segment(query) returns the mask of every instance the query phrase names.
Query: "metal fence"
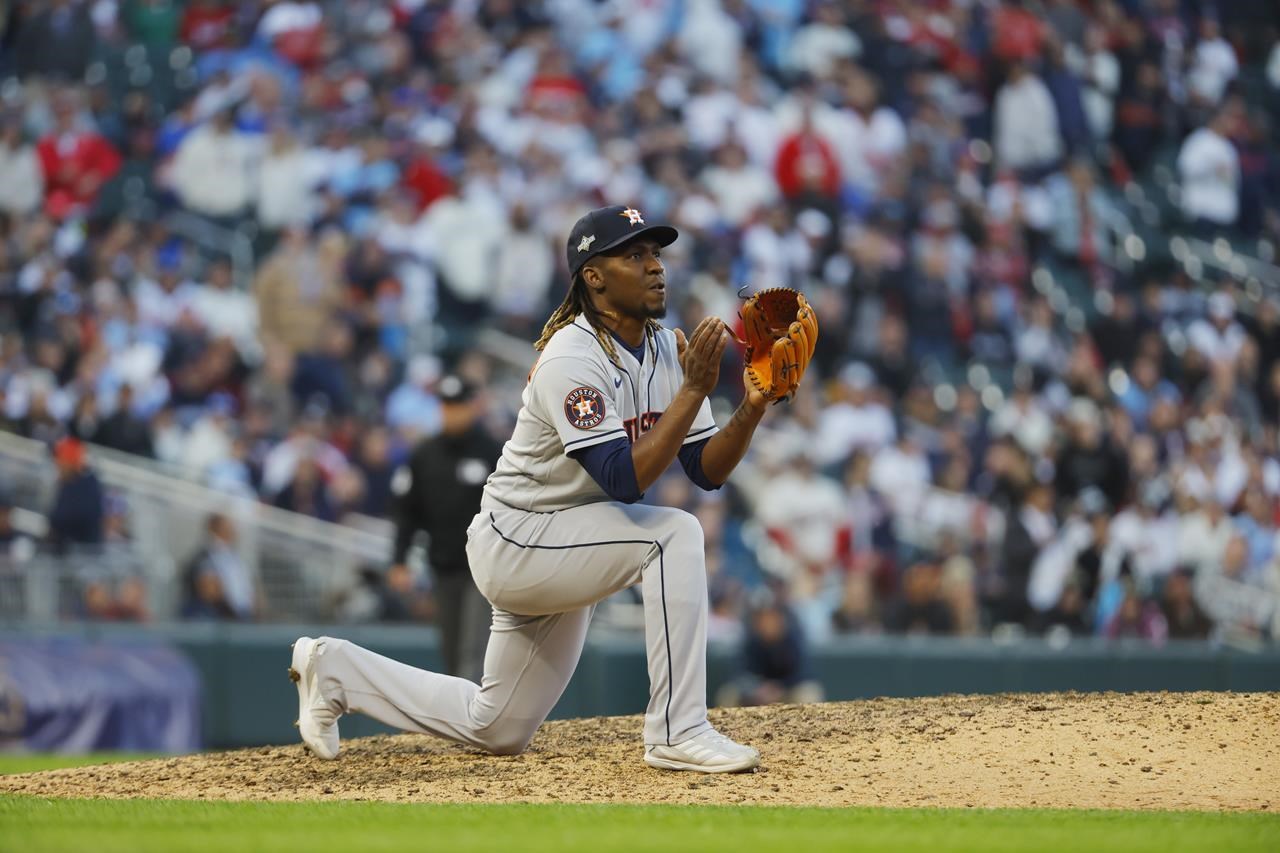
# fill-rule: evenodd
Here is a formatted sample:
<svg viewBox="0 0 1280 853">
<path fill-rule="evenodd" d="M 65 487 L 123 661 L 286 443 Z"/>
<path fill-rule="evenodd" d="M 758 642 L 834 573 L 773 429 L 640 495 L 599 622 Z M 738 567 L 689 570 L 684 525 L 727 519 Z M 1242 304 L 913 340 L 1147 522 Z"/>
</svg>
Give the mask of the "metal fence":
<svg viewBox="0 0 1280 853">
<path fill-rule="evenodd" d="M 149 617 L 155 606 L 174 600 L 172 560 L 146 560 L 126 542 L 93 548 L 79 548 L 60 554 L 33 551 L 24 557 L 0 557 L 0 623 L 38 622 L 42 623 L 90 618 L 130 621 Z"/>
<path fill-rule="evenodd" d="M 39 551 L 29 560 L 9 564 L 0 581 L 0 619 L 14 619 L 19 601 L 31 620 L 73 617 L 76 608 L 64 606 L 65 592 L 96 572 L 111 577 L 124 576 L 126 567 L 147 581 L 150 618 L 163 621 L 177 618 L 181 609 L 185 566 L 202 546 L 208 517 L 216 512 L 229 516 L 237 529 L 237 550 L 256 583 L 261 601 L 261 618 L 270 621 L 328 620 L 339 597 L 356 584 L 361 566 L 385 565 L 391 553 L 393 531 L 389 521 L 358 516 L 354 526 L 334 524 L 267 506 L 251 498 L 226 494 L 185 480 L 151 461 L 90 446 L 89 462 L 109 493 L 125 506 L 127 541 L 96 551 L 60 556 Z M 45 444 L 0 432 L 0 480 L 17 508 L 40 514 L 52 504 L 57 475 Z"/>
</svg>

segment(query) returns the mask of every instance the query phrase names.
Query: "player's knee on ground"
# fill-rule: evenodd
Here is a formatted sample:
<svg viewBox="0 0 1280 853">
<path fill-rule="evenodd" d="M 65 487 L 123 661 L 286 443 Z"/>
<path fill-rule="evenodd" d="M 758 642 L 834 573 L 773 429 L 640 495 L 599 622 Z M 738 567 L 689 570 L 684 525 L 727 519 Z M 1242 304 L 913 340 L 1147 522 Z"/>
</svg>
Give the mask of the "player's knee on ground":
<svg viewBox="0 0 1280 853">
<path fill-rule="evenodd" d="M 478 742 L 488 751 L 497 755 L 518 755 L 527 749 L 538 726 L 520 722 L 506 721 L 495 721 L 495 723 L 477 729 L 475 733 Z"/>
</svg>

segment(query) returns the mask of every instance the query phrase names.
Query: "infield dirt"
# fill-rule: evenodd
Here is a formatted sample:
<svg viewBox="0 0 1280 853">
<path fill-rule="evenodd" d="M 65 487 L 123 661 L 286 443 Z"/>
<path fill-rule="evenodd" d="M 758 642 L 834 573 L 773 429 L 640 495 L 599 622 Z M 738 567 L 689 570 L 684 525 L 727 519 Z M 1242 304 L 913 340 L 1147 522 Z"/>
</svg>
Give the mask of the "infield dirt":
<svg viewBox="0 0 1280 853">
<path fill-rule="evenodd" d="M 247 800 L 378 800 L 400 802 L 594 802 L 926 807 L 1037 807 L 1135 809 L 1280 810 L 1280 694 L 1084 694 L 1080 693 L 872 700 L 814 705 L 712 710 L 710 719 L 723 732 L 758 747 L 765 758 L 760 772 L 732 776 L 676 775 L 643 765 L 638 716 L 559 721 L 544 724 L 526 754 L 499 758 L 422 735 L 382 736 L 345 741 L 337 761 L 318 761 L 298 744 L 0 777 L 0 790 L 49 797 L 165 798 Z"/>
</svg>

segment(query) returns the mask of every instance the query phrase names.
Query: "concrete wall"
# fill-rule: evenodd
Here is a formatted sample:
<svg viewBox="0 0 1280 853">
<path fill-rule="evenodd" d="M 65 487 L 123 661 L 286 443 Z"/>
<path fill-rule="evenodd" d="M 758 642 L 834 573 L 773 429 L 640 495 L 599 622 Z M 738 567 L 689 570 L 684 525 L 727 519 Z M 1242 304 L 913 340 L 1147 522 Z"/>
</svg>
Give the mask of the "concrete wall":
<svg viewBox="0 0 1280 853">
<path fill-rule="evenodd" d="M 892 696 L 920 696 L 958 693 L 1039 692 L 1061 690 L 1100 691 L 1203 690 L 1280 691 L 1280 646 L 1249 652 L 1193 643 L 1171 643 L 1158 650 L 1145 644 L 1078 642 L 1057 650 L 1036 639 L 1003 646 L 986 639 L 888 638 L 848 638 L 814 652 L 814 669 L 831 700 Z M 24 636 L 40 633 L 74 634 L 108 642 L 144 633 L 169 640 L 188 655 L 204 677 L 205 744 L 214 748 L 295 742 L 296 693 L 287 677 L 291 641 L 299 635 L 334 634 L 420 668 L 436 668 L 440 662 L 434 629 L 424 627 L 179 624 L 170 626 L 71 626 L 21 631 Z M 556 718 L 642 713 L 648 690 L 643 646 L 638 638 L 593 634 L 574 677 L 551 717 Z M 709 657 L 709 695 L 736 671 L 730 651 L 713 650 Z M 343 737 L 367 735 L 387 730 L 366 718 L 354 716 L 342 719 Z"/>
</svg>

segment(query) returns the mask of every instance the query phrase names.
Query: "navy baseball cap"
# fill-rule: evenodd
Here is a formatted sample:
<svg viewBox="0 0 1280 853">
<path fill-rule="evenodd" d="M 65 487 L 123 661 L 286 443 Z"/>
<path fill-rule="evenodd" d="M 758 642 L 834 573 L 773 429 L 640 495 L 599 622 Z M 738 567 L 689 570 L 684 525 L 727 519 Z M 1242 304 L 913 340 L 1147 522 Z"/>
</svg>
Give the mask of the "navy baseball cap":
<svg viewBox="0 0 1280 853">
<path fill-rule="evenodd" d="M 634 208 L 617 205 L 592 210 L 579 219 L 572 229 L 566 245 L 566 257 L 571 279 L 576 276 L 580 269 L 589 259 L 642 235 L 650 236 L 663 246 L 669 245 L 677 239 L 678 233 L 675 228 L 664 224 L 648 224 L 640 211 Z"/>
</svg>

